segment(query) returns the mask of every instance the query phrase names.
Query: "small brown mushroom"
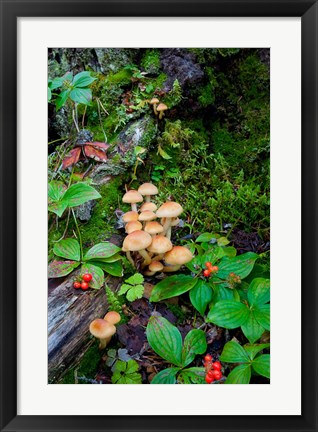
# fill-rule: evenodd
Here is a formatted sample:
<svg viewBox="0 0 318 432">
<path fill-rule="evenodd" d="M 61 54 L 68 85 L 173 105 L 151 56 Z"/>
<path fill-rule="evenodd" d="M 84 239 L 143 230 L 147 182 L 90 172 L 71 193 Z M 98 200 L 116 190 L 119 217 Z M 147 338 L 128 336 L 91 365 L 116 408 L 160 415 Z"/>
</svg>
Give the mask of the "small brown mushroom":
<svg viewBox="0 0 318 432">
<path fill-rule="evenodd" d="M 157 109 L 156 107 L 158 114 L 159 112 L 159 120 L 161 120 L 164 115 L 164 110 L 165 112 L 168 108 L 164 103 L 160 103 L 157 107 Z"/>
<path fill-rule="evenodd" d="M 159 234 L 163 232 L 163 227 L 159 222 L 155 221 L 151 221 L 147 222 L 144 228 L 144 231 L 148 233 L 153 237 L 154 235 Z"/>
<path fill-rule="evenodd" d="M 153 107 L 154 114 L 157 115 L 158 115 L 157 109 L 156 109 L 158 102 L 159 104 L 159 99 L 154 97 L 154 98 L 151 99 L 150 103 Z"/>
<path fill-rule="evenodd" d="M 128 203 L 132 205 L 131 206 L 132 211 L 136 211 L 137 213 L 137 208 L 136 204 L 137 202 L 141 202 L 143 201 L 143 197 L 138 191 L 134 190 L 130 190 L 123 196 L 122 200 L 124 203 Z"/>
<path fill-rule="evenodd" d="M 172 249 L 173 245 L 172 245 L 171 241 L 162 235 L 157 235 L 152 238 L 152 242 L 150 246 L 148 247 L 148 251 L 158 255 L 152 258 L 152 261 L 160 261 L 162 258 L 164 253 Z"/>
<path fill-rule="evenodd" d="M 146 202 L 140 207 L 140 211 L 142 212 L 148 210 L 155 212 L 157 209 L 157 208 L 156 204 L 155 204 L 151 202 Z"/>
<path fill-rule="evenodd" d="M 108 311 L 104 317 L 104 321 L 105 320 L 114 325 L 120 322 L 121 318 L 120 314 L 118 312 L 114 311 Z"/>
<path fill-rule="evenodd" d="M 158 261 L 154 261 L 149 264 L 148 269 L 144 274 L 147 276 L 151 276 L 155 274 L 157 272 L 161 271 L 164 267 L 162 263 Z"/>
<path fill-rule="evenodd" d="M 138 212 L 134 211 L 129 211 L 122 216 L 122 220 L 126 223 L 133 221 L 137 221 L 138 219 Z"/>
<path fill-rule="evenodd" d="M 164 230 L 164 234 L 170 239 L 171 235 L 171 228 L 170 230 L 172 218 L 173 219 L 179 216 L 183 211 L 183 210 L 182 206 L 178 203 L 171 201 L 169 201 L 165 203 L 157 210 L 156 215 L 161 218 L 165 218 L 165 221 L 163 226 Z"/>
<path fill-rule="evenodd" d="M 99 349 L 104 349 L 107 345 L 109 342 L 111 338 L 116 332 L 116 328 L 113 324 L 103 319 L 98 319 L 100 318 L 93 320 L 90 324 L 89 329 L 91 334 L 100 340 Z"/>
<path fill-rule="evenodd" d="M 129 234 L 135 231 L 143 229 L 142 228 L 142 224 L 138 221 L 131 221 L 127 223 L 125 229 L 126 233 Z"/>
<path fill-rule="evenodd" d="M 138 189 L 139 194 L 140 194 L 143 196 L 145 196 L 145 202 L 150 202 L 150 198 L 155 195 L 158 194 L 158 190 L 156 186 L 151 183 L 143 183 Z"/>
<path fill-rule="evenodd" d="M 144 258 L 144 265 L 148 265 L 151 261 L 151 258 L 146 250 L 146 248 L 150 245 L 152 241 L 152 237 L 146 232 L 140 230 L 136 230 L 130 234 L 124 239 L 123 246 L 123 250 L 127 252 L 127 257 L 129 260 L 130 251 L 138 251 L 140 255 Z"/>
<path fill-rule="evenodd" d="M 165 252 L 164 259 L 165 263 L 170 265 L 164 267 L 163 270 L 165 272 L 173 272 L 179 270 L 181 266 L 182 265 L 189 262 L 193 259 L 193 256 L 189 249 L 183 246 L 174 246 L 171 250 L 166 253 Z"/>
</svg>

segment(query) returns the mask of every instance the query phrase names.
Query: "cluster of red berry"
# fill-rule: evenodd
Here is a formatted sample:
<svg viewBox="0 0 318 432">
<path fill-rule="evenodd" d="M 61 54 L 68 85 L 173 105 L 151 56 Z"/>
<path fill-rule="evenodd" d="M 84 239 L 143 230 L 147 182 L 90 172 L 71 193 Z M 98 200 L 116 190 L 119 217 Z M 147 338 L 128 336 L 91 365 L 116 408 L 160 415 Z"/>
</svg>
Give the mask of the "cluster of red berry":
<svg viewBox="0 0 318 432">
<path fill-rule="evenodd" d="M 203 271 L 203 275 L 206 277 L 209 277 L 212 273 L 216 273 L 219 269 L 218 266 L 213 266 L 211 262 L 206 262 L 205 265 L 206 269 Z"/>
<path fill-rule="evenodd" d="M 80 278 L 82 278 L 82 282 L 78 281 L 76 281 L 73 283 L 73 287 L 76 289 L 82 288 L 80 289 L 84 290 L 87 290 L 89 287 L 89 282 L 93 279 L 92 274 L 88 273 L 86 273 Z"/>
<path fill-rule="evenodd" d="M 204 357 L 204 365 L 206 372 L 205 381 L 209 384 L 216 380 L 216 381 L 221 379 L 222 377 L 222 373 L 221 371 L 222 367 L 220 362 L 219 361 L 213 362 L 212 356 L 208 354 Z"/>
<path fill-rule="evenodd" d="M 233 272 L 231 272 L 228 277 L 228 285 L 233 288 L 234 288 L 236 284 L 240 284 L 241 282 L 241 277 Z"/>
</svg>

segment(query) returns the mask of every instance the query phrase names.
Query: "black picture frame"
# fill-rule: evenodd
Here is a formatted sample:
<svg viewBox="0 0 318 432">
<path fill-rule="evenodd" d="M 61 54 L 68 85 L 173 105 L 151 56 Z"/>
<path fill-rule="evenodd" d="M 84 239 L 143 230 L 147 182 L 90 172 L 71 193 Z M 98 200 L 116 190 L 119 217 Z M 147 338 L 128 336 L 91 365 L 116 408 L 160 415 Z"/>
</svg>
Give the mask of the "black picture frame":
<svg viewBox="0 0 318 432">
<path fill-rule="evenodd" d="M 1 64 L 0 111 L 1 118 L 0 173 L 0 250 L 1 360 L 0 405 L 1 431 L 142 431 L 273 431 L 317 431 L 317 315 L 317 173 L 318 113 L 317 109 L 318 13 L 317 0 L 167 0 L 160 1 L 122 0 L 79 1 L 71 0 L 60 2 L 52 0 L 33 1 L 29 0 L 0 0 L 1 22 Z M 125 16 L 129 17 L 168 16 L 197 17 L 201 16 L 228 17 L 301 17 L 302 27 L 302 163 L 302 263 L 302 414 L 298 416 L 111 416 L 17 416 L 17 349 L 15 336 L 17 332 L 17 177 L 17 126 L 16 122 L 17 102 L 17 17 L 62 17 Z M 293 361 L 292 348 L 288 345 L 289 361 Z M 295 373 L 299 373 L 299 365 L 295 365 Z"/>
</svg>

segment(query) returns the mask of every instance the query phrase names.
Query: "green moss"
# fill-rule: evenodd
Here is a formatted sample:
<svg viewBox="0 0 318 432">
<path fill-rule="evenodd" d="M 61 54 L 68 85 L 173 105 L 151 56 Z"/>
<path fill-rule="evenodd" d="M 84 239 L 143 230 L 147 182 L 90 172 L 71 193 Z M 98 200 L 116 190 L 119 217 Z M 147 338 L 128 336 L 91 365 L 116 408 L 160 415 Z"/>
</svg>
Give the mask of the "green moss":
<svg viewBox="0 0 318 432">
<path fill-rule="evenodd" d="M 157 49 L 147 49 L 141 60 L 141 65 L 146 72 L 150 74 L 157 74 L 159 73 L 160 63 L 160 51 Z"/>
<path fill-rule="evenodd" d="M 106 77 L 104 86 L 105 85 L 109 85 L 114 84 L 122 86 L 126 85 L 130 83 L 131 83 L 131 73 L 130 71 L 125 69 L 121 69 L 121 70 L 114 74 L 110 74 Z"/>
<path fill-rule="evenodd" d="M 75 384 L 75 371 L 77 371 L 77 378 L 83 377 L 89 379 L 94 379 L 96 374 L 97 367 L 101 360 L 101 352 L 98 347 L 98 343 L 94 343 L 86 352 L 80 361 L 79 365 L 69 370 L 63 378 L 60 384 Z M 78 384 L 87 384 L 87 381 L 78 380 Z"/>
</svg>

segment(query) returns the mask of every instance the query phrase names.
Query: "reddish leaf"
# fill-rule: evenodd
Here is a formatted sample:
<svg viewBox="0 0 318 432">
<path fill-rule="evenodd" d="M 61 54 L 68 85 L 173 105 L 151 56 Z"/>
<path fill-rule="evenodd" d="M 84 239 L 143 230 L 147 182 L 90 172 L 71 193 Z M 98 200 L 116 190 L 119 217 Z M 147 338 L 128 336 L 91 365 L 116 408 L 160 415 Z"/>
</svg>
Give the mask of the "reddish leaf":
<svg viewBox="0 0 318 432">
<path fill-rule="evenodd" d="M 85 144 L 84 151 L 87 157 L 89 157 L 99 162 L 106 162 L 107 158 L 107 157 L 104 151 L 93 147 L 93 146 Z"/>
<path fill-rule="evenodd" d="M 85 145 L 93 146 L 96 147 L 107 150 L 110 146 L 110 145 L 105 143 L 99 142 L 86 142 Z"/>
<path fill-rule="evenodd" d="M 74 147 L 63 160 L 62 164 L 62 168 L 65 169 L 77 163 L 80 157 L 81 149 L 80 147 Z"/>
</svg>

